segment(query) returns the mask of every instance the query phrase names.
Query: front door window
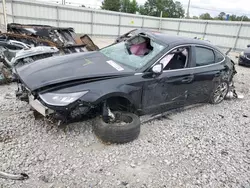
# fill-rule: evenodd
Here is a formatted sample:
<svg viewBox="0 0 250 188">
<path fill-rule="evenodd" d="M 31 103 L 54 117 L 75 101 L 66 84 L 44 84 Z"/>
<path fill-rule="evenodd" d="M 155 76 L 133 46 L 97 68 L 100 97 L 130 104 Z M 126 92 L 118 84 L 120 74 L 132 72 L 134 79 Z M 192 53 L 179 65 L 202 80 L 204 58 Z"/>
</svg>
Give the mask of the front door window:
<svg viewBox="0 0 250 188">
<path fill-rule="evenodd" d="M 169 70 L 182 69 L 187 67 L 188 65 L 189 52 L 189 48 L 187 47 L 182 47 L 175 49 L 163 58 L 163 59 L 159 62 L 163 64 L 164 70 Z"/>
</svg>

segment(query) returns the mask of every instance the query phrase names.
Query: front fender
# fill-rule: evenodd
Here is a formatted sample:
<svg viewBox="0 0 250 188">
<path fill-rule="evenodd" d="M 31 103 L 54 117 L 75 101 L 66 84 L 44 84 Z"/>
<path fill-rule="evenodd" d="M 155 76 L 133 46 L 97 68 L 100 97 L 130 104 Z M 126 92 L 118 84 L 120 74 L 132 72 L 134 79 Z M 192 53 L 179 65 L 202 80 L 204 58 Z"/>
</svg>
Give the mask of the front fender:
<svg viewBox="0 0 250 188">
<path fill-rule="evenodd" d="M 114 97 L 122 97 L 126 99 L 138 109 L 141 108 L 142 87 L 141 87 L 125 85 L 124 86 L 111 90 L 111 89 L 106 91 L 94 90 L 91 91 L 85 95 L 81 98 L 79 99 L 85 102 L 89 103 L 93 105 L 97 105 L 101 102 L 109 98 Z"/>
</svg>

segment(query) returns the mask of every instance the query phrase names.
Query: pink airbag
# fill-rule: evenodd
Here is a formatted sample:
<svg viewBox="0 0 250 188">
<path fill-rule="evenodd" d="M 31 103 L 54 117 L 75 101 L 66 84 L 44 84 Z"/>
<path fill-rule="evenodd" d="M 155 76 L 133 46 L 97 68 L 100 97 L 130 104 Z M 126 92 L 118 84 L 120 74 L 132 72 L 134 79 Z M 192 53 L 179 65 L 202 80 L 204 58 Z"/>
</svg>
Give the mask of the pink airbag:
<svg viewBox="0 0 250 188">
<path fill-rule="evenodd" d="M 143 55 L 149 51 L 147 48 L 147 45 L 145 41 L 144 43 L 136 44 L 131 46 L 130 50 L 132 54 L 140 56 Z"/>
</svg>

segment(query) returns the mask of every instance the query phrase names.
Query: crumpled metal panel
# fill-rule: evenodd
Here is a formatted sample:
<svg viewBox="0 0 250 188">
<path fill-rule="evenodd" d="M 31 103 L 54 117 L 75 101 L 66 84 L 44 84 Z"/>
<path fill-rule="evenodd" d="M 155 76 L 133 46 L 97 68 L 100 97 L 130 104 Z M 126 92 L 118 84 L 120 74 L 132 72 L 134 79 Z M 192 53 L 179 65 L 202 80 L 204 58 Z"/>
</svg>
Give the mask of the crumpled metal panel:
<svg viewBox="0 0 250 188">
<path fill-rule="evenodd" d="M 79 37 L 76 34 L 73 28 L 69 27 L 61 28 L 63 27 L 54 27 L 47 25 L 28 25 L 12 23 L 8 24 L 7 28 L 8 32 L 11 32 L 11 34 L 15 34 L 22 35 L 24 39 L 26 36 L 30 38 L 33 38 L 34 41 L 40 40 L 40 39 L 48 41 L 50 43 L 49 46 L 56 46 L 62 52 L 66 53 L 82 52 L 86 51 L 85 44 L 83 44 Z M 36 44 L 35 42 L 35 46 L 37 46 Z M 39 45 L 41 45 L 40 42 Z"/>
<path fill-rule="evenodd" d="M 11 82 L 12 78 L 12 74 L 10 70 L 11 69 L 8 69 L 5 65 L 4 66 L 2 62 L 0 62 L 0 85 L 2 84 L 6 84 L 10 82 Z"/>
<path fill-rule="evenodd" d="M 81 36 L 80 38 L 83 43 L 83 44 L 87 45 L 85 47 L 90 51 L 94 51 L 99 50 L 98 46 L 96 46 L 89 36 L 85 34 L 86 35 Z"/>
</svg>

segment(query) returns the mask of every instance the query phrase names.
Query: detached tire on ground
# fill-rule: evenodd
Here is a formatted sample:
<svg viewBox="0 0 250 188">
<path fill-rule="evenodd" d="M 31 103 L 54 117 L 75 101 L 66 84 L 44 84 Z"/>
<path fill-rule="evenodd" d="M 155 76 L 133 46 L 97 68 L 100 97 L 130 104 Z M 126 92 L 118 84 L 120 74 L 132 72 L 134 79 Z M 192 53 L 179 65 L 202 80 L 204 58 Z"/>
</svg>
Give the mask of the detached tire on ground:
<svg viewBox="0 0 250 188">
<path fill-rule="evenodd" d="M 126 143 L 134 140 L 139 136 L 140 132 L 140 120 L 138 116 L 132 113 L 126 112 L 114 112 L 114 113 L 116 117 L 117 121 L 113 123 L 106 123 L 101 116 L 97 117 L 93 122 L 93 130 L 97 137 L 101 139 L 103 142 L 110 143 Z M 125 123 L 120 123 L 123 122 Z"/>
</svg>

